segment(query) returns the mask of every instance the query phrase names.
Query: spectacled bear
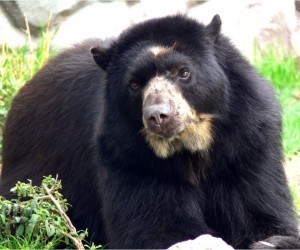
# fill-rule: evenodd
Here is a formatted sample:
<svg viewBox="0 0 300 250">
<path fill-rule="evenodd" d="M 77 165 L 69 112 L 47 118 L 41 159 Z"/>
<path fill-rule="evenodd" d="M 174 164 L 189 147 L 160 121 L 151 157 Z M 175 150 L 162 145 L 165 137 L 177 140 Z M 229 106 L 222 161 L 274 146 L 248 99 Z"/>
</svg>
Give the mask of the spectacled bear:
<svg viewBox="0 0 300 250">
<path fill-rule="evenodd" d="M 85 41 L 61 53 L 45 65 L 20 91 L 14 100 L 5 125 L 3 152 L 3 165 L 0 194 L 9 197 L 8 190 L 19 180 L 31 179 L 36 184 L 46 175 L 58 175 L 62 180 L 64 195 L 73 206 L 69 214 L 78 229 L 88 228 L 95 240 L 114 248 L 166 248 L 177 242 L 195 238 L 203 234 L 210 234 L 221 238 L 235 248 L 266 247 L 290 248 L 299 246 L 297 224 L 283 166 L 280 106 L 271 87 L 241 55 L 221 32 L 221 20 L 217 14 L 207 26 L 182 15 L 176 15 L 146 21 L 129 28 L 105 48 L 98 39 Z"/>
</svg>

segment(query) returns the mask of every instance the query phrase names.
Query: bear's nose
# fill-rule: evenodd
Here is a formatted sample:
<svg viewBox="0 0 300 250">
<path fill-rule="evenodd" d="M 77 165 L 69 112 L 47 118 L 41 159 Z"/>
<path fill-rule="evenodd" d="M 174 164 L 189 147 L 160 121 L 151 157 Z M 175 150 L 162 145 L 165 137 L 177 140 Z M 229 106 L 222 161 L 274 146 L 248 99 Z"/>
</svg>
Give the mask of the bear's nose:
<svg viewBox="0 0 300 250">
<path fill-rule="evenodd" d="M 169 120 L 172 110 L 171 106 L 166 104 L 156 104 L 144 108 L 144 115 L 145 119 L 150 127 L 155 126 L 161 126 L 169 121 Z"/>
</svg>

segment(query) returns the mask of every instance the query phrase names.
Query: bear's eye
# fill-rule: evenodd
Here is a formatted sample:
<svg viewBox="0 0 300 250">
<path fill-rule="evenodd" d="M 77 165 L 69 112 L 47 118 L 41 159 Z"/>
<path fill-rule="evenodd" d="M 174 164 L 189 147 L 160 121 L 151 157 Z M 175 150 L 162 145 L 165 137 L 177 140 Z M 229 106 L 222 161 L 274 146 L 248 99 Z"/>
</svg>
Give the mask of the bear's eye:
<svg viewBox="0 0 300 250">
<path fill-rule="evenodd" d="M 188 69 L 181 69 L 178 74 L 179 77 L 183 79 L 188 79 L 191 73 Z"/>
<path fill-rule="evenodd" d="M 131 89 L 136 90 L 140 88 L 140 85 L 137 83 L 133 81 L 132 81 L 129 86 L 130 86 Z"/>
</svg>

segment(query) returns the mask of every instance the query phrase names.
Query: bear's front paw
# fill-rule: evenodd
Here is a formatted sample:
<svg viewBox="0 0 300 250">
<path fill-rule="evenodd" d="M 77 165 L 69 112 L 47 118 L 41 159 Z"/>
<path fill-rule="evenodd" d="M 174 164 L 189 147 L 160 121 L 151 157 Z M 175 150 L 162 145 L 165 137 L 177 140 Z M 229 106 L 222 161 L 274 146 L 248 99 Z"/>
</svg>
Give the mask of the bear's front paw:
<svg viewBox="0 0 300 250">
<path fill-rule="evenodd" d="M 252 249 L 300 249 L 300 237 L 282 236 L 273 236 L 261 241 L 259 241 L 254 243 L 249 247 Z"/>
</svg>

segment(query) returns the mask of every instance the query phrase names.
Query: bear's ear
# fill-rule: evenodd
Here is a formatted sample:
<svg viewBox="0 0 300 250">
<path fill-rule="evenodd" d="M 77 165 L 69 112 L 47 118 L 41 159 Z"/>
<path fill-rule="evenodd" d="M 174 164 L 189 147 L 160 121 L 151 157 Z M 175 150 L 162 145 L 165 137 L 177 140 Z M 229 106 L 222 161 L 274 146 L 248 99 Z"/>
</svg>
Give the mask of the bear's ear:
<svg viewBox="0 0 300 250">
<path fill-rule="evenodd" d="M 93 56 L 94 60 L 98 66 L 105 71 L 107 70 L 108 65 L 110 61 L 110 55 L 108 51 L 109 50 L 104 48 L 98 47 L 92 47 L 90 50 L 90 51 Z"/>
<path fill-rule="evenodd" d="M 222 24 L 220 16 L 217 13 L 213 18 L 211 22 L 206 26 L 206 33 L 208 37 L 211 41 L 213 44 L 216 41 L 220 33 L 221 28 L 221 24 Z"/>
</svg>

